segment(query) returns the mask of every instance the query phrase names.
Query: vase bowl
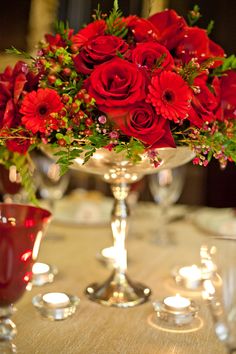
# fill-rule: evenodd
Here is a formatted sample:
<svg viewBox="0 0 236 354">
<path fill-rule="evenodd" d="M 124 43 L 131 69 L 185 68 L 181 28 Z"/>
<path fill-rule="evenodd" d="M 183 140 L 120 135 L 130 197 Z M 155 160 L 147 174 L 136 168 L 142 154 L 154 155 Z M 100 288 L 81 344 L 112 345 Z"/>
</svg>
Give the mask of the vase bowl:
<svg viewBox="0 0 236 354">
<path fill-rule="evenodd" d="M 141 179 L 145 175 L 155 173 L 160 170 L 174 168 L 186 164 L 194 158 L 195 154 L 188 146 L 179 146 L 175 148 L 162 148 L 156 149 L 160 162 L 158 166 L 154 167 L 149 158 L 147 153 L 140 154 L 140 160 L 136 164 L 126 157 L 125 151 L 117 153 L 103 148 L 97 150 L 89 160 L 85 164 L 83 156 L 74 159 L 73 163 L 71 166 L 72 169 L 80 170 L 89 173 L 103 176 L 106 181 L 110 183 L 133 183 Z M 57 150 L 45 145 L 42 147 L 42 151 L 52 158 L 56 159 L 56 156 L 53 155 Z"/>
</svg>

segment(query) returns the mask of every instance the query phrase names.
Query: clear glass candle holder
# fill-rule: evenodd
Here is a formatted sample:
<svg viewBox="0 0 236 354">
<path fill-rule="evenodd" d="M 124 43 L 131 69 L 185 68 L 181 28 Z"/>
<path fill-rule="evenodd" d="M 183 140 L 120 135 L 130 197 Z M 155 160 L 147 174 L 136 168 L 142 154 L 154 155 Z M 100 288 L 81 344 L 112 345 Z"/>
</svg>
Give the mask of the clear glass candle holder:
<svg viewBox="0 0 236 354">
<path fill-rule="evenodd" d="M 32 280 L 32 285 L 35 286 L 42 286 L 48 283 L 52 283 L 54 280 L 55 275 L 58 273 L 58 270 L 56 266 L 47 264 L 46 263 L 36 262 L 33 266 L 32 271 L 33 275 Z"/>
<path fill-rule="evenodd" d="M 187 298 L 181 296 L 177 294 L 177 295 L 164 298 L 163 300 L 158 300 L 153 302 L 153 307 L 156 314 L 156 322 L 158 326 L 168 331 L 168 330 L 172 331 L 173 330 L 177 331 L 193 329 L 196 327 L 196 320 L 198 313 L 199 309 L 195 302 Z"/>
<path fill-rule="evenodd" d="M 42 316 L 55 321 L 67 319 L 69 317 L 74 314 L 81 300 L 77 297 L 69 294 L 57 292 L 56 293 L 52 293 L 38 294 L 32 299 L 32 303 Z"/>
</svg>

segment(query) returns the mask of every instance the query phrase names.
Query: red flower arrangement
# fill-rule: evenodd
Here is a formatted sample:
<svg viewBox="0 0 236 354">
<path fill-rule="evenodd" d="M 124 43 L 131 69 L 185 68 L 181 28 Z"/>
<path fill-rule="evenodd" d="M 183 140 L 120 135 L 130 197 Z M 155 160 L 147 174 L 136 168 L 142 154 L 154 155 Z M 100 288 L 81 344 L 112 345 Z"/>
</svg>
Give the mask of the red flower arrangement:
<svg viewBox="0 0 236 354">
<path fill-rule="evenodd" d="M 224 167 L 228 160 L 236 162 L 236 60 L 234 56 L 226 57 L 223 49 L 209 38 L 207 31 L 196 26 L 191 26 L 173 10 L 166 10 L 145 19 L 135 16 L 123 17 L 116 0 L 109 16 L 96 10 L 93 21 L 77 33 L 60 23 L 55 34 L 47 34 L 39 46 L 37 55 L 29 65 L 20 60 L 13 69 L 8 67 L 0 76 L 0 161 L 8 167 L 21 155 L 21 164 L 26 163 L 30 151 L 41 144 L 49 144 L 56 147 L 63 147 L 65 152 L 59 160 L 64 172 L 75 156 L 85 152 L 86 160 L 100 147 L 116 151 L 127 150 L 130 159 L 138 160 L 140 153 L 148 150 L 153 161 L 158 160 L 158 156 L 154 149 L 162 147 L 174 147 L 181 144 L 190 146 L 196 153 L 195 163 L 206 165 L 213 155 Z M 191 13 L 191 23 L 195 22 L 199 15 L 196 8 Z M 13 47 L 13 53 L 22 54 Z"/>
</svg>

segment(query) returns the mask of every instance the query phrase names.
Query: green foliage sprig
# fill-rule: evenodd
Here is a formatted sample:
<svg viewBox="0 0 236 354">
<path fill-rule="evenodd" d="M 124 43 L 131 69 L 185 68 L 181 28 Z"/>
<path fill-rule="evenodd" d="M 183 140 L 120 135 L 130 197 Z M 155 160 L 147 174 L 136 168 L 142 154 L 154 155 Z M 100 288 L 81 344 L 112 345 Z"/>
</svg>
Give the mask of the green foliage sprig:
<svg viewBox="0 0 236 354">
<path fill-rule="evenodd" d="M 114 0 L 113 8 L 106 20 L 107 28 L 107 33 L 109 33 L 115 36 L 120 37 L 122 38 L 126 36 L 128 32 L 128 30 L 123 21 L 122 17 L 123 15 L 121 10 L 119 9 L 118 0 Z"/>
<path fill-rule="evenodd" d="M 194 83 L 194 79 L 207 69 L 211 68 L 212 64 L 217 60 L 221 60 L 224 58 L 216 57 L 214 58 L 210 58 L 199 64 L 193 59 L 191 60 L 182 67 L 178 68 L 178 73 L 182 76 L 185 81 L 187 81 L 190 86 L 192 86 Z"/>
<path fill-rule="evenodd" d="M 193 10 L 189 11 L 188 15 L 187 16 L 188 21 L 190 26 L 192 26 L 196 24 L 196 23 L 202 15 L 200 13 L 200 9 L 198 5 L 194 5 Z"/>
<path fill-rule="evenodd" d="M 28 53 L 22 50 L 20 50 L 14 47 L 14 46 L 10 46 L 12 47 L 5 50 L 6 54 L 21 56 L 25 58 L 26 59 L 35 60 L 35 58 Z"/>
<path fill-rule="evenodd" d="M 214 69 L 211 75 L 214 76 L 223 76 L 226 71 L 231 70 L 236 70 L 236 56 L 234 55 L 232 55 L 226 58 L 222 58 L 221 60 L 223 61 L 222 65 Z"/>
<path fill-rule="evenodd" d="M 219 161 L 222 168 L 226 167 L 228 157 L 230 157 L 229 160 L 236 162 L 236 126 L 233 122 L 222 122 L 216 121 L 212 123 L 206 123 L 204 127 L 200 129 L 195 127 L 191 127 L 187 128 L 182 132 L 174 132 L 175 141 L 180 145 L 182 144 L 186 145 L 187 144 L 195 151 L 197 159 L 200 159 L 200 165 L 206 165 L 210 162 L 213 157 Z"/>
<path fill-rule="evenodd" d="M 209 35 L 212 31 L 214 26 L 214 22 L 215 21 L 211 20 L 208 25 L 206 31 L 207 29 L 207 34 Z"/>
</svg>

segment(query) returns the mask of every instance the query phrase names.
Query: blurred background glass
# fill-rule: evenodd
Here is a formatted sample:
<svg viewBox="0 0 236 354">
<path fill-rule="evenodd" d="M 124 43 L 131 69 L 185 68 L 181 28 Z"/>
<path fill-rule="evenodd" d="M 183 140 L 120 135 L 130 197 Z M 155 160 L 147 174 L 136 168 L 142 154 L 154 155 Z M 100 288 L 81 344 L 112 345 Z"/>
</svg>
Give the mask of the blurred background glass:
<svg viewBox="0 0 236 354">
<path fill-rule="evenodd" d="M 47 205 L 52 212 L 54 209 L 55 203 L 63 197 L 66 192 L 69 185 L 70 179 L 70 171 L 62 176 L 60 176 L 60 170 L 58 165 L 54 161 L 50 159 L 46 156 L 39 154 L 41 155 L 35 155 L 33 159 L 35 166 L 34 178 L 37 192 L 39 198 L 47 202 Z"/>
<path fill-rule="evenodd" d="M 201 259 L 203 267 L 205 280 L 204 281 L 204 290 L 203 295 L 206 301 L 207 300 L 214 324 L 215 332 L 219 340 L 223 342 L 228 350 L 229 354 L 236 353 L 236 256 L 236 239 L 221 237 L 210 237 L 201 248 Z"/>
<path fill-rule="evenodd" d="M 173 236 L 168 228 L 168 224 L 170 220 L 170 214 L 169 214 L 171 206 L 175 204 L 178 200 L 182 192 L 184 186 L 185 176 L 186 169 L 185 166 L 182 166 L 171 169 L 164 169 L 155 174 L 148 176 L 149 183 L 149 187 L 153 198 L 155 202 L 159 207 L 159 213 L 157 218 L 154 223 L 154 229 L 152 232 L 152 241 L 158 244 L 168 244 L 174 243 Z"/>
</svg>

